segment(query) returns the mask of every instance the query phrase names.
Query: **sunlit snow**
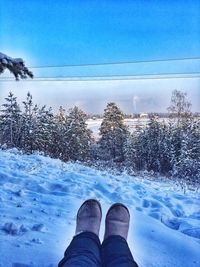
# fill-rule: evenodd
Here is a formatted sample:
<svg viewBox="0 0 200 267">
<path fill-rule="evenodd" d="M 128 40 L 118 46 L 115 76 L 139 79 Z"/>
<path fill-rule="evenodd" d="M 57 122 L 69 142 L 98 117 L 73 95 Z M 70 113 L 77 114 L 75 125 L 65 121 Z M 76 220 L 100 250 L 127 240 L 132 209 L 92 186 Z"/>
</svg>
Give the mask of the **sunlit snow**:
<svg viewBox="0 0 200 267">
<path fill-rule="evenodd" d="M 79 164 L 66 163 L 36 154 L 32 155 L 25 155 L 14 149 L 9 151 L 0 151 L 0 266 L 7 267 L 28 267 L 32 266 L 39 267 L 54 267 L 62 257 L 63 253 L 73 236 L 75 228 L 75 219 L 77 210 L 83 201 L 89 198 L 96 198 L 101 202 L 104 217 L 109 206 L 115 202 L 122 202 L 129 207 L 131 215 L 131 226 L 128 239 L 131 250 L 135 259 L 141 267 L 164 267 L 200 266 L 200 193 L 189 191 L 183 192 L 174 182 L 157 180 L 153 181 L 145 177 L 136 177 L 125 175 L 115 176 L 108 173 L 99 171 Z M 104 229 L 104 218 L 103 218 L 100 236 L 102 241 Z"/>
</svg>

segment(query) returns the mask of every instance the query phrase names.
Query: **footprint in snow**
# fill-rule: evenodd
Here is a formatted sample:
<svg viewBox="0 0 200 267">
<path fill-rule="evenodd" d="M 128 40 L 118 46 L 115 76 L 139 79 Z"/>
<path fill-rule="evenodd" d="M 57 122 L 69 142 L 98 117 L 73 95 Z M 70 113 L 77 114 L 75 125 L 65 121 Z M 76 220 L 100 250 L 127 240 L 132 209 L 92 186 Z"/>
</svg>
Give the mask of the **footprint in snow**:
<svg viewBox="0 0 200 267">
<path fill-rule="evenodd" d="M 44 243 L 38 238 L 33 238 L 31 241 L 33 243 L 40 244 Z"/>
<path fill-rule="evenodd" d="M 175 230 L 178 230 L 180 226 L 181 222 L 176 218 L 168 218 L 164 216 L 161 218 L 161 222 L 168 227 Z"/>
<path fill-rule="evenodd" d="M 187 229 L 180 231 L 183 233 L 187 235 L 195 238 L 200 239 L 200 228 L 189 228 L 191 229 Z"/>
<path fill-rule="evenodd" d="M 34 231 L 41 232 L 46 232 L 47 230 L 44 224 L 34 224 L 32 228 L 30 228 Z"/>
<path fill-rule="evenodd" d="M 28 232 L 29 229 L 22 224 L 23 225 L 19 225 L 21 226 L 15 224 L 11 222 L 7 222 L 9 223 L 5 223 L 2 229 L 5 232 L 10 235 L 17 236 L 22 235 L 27 232 Z"/>
</svg>

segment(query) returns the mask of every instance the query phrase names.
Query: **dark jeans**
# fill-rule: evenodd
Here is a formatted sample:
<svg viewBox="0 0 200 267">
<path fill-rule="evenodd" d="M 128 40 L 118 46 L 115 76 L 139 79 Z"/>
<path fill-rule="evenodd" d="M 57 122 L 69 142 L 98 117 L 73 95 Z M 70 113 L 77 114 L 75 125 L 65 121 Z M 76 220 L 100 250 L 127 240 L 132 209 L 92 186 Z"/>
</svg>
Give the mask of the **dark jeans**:
<svg viewBox="0 0 200 267">
<path fill-rule="evenodd" d="M 109 237 L 103 241 L 102 246 L 98 237 L 98 236 L 91 232 L 84 232 L 74 237 L 68 248 L 66 249 L 64 257 L 57 266 L 60 267 L 119 267 L 138 267 L 134 260 L 130 250 L 127 243 L 125 239 L 120 236 L 115 235 Z"/>
</svg>

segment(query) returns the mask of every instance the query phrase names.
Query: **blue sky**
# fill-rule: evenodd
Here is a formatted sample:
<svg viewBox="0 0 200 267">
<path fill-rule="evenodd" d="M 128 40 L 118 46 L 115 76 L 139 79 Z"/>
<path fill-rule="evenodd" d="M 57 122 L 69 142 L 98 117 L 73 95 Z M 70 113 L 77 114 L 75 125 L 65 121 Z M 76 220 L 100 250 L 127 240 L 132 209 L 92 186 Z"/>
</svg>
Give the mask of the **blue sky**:
<svg viewBox="0 0 200 267">
<path fill-rule="evenodd" d="M 187 0 L 167 1 L 162 0 L 158 1 L 109 0 L 105 1 L 86 0 L 82 1 L 75 0 L 71 1 L 61 0 L 53 1 L 41 0 L 1 0 L 0 7 L 0 51 L 14 57 L 22 57 L 28 66 L 94 63 L 124 61 L 193 57 L 200 56 L 200 1 Z M 118 99 L 119 104 L 128 107 L 122 100 L 126 97 L 130 101 L 136 95 L 141 99 L 150 94 L 152 99 L 143 106 L 140 111 L 149 111 L 153 109 L 152 103 L 155 103 L 155 109 L 159 109 L 156 100 L 160 94 L 159 102 L 163 104 L 161 109 L 165 108 L 164 103 L 169 97 L 173 89 L 186 90 L 195 102 L 194 95 L 200 97 L 199 91 L 200 79 L 174 80 L 166 80 L 161 82 L 149 81 L 126 82 L 126 87 L 123 82 L 93 83 L 70 83 L 71 90 L 69 94 L 69 82 L 64 83 L 48 82 L 48 86 L 41 82 L 17 84 L 0 82 L 0 98 L 4 97 L 8 90 L 14 90 L 19 98 L 25 97 L 24 92 L 20 87 L 31 91 L 37 99 L 43 99 L 46 94 L 45 101 L 56 107 L 63 103 L 59 99 L 68 99 L 66 105 L 76 103 L 82 103 L 84 98 L 84 108 L 90 111 L 95 112 L 95 108 L 91 106 L 91 101 L 87 100 L 92 98 L 94 102 L 113 100 Z M 119 65 L 103 67 L 95 67 L 39 69 L 33 69 L 35 76 L 43 76 L 47 77 L 65 75 L 92 75 L 157 73 L 200 72 L 200 61 L 193 61 Z M 198 103 L 193 106 L 198 110 Z M 87 86 L 93 88 L 93 90 L 86 89 Z M 96 111 L 101 112 L 99 107 Z"/>
</svg>

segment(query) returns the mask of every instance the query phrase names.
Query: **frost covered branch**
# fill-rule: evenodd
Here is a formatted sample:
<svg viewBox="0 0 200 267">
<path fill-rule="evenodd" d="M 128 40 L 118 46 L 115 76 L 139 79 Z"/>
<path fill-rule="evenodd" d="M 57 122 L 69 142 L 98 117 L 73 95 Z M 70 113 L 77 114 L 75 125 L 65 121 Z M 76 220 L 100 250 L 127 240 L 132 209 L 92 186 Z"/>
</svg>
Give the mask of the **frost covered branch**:
<svg viewBox="0 0 200 267">
<path fill-rule="evenodd" d="M 16 80 L 23 79 L 29 78 L 27 77 L 33 78 L 33 74 L 25 65 L 23 59 L 19 58 L 12 58 L 0 52 L 0 75 L 7 69 L 14 75 Z"/>
</svg>

